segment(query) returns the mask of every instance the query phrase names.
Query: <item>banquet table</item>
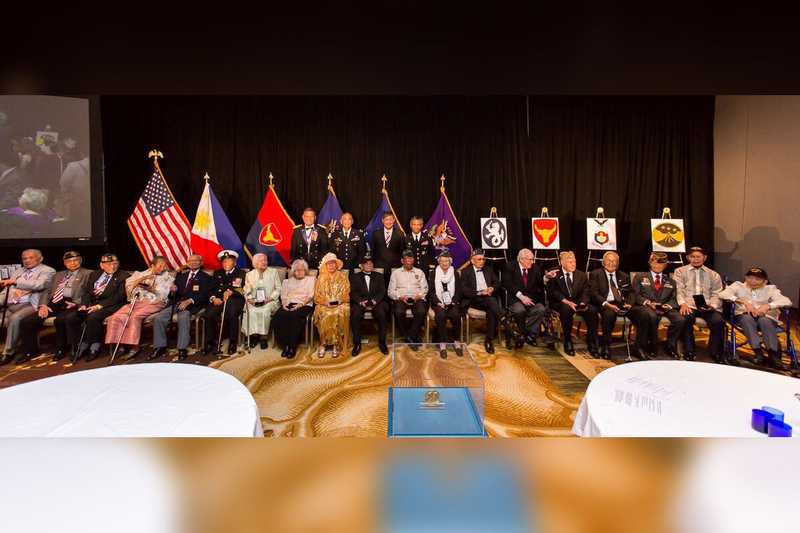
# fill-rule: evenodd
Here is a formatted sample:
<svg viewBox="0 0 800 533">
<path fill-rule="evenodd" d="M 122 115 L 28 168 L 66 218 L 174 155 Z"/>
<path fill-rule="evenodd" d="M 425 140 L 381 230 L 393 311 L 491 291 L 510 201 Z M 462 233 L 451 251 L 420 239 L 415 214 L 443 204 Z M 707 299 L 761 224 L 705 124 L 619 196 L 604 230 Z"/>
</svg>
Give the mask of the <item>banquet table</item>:
<svg viewBox="0 0 800 533">
<path fill-rule="evenodd" d="M 591 437 L 767 437 L 750 427 L 752 409 L 767 406 L 784 411 L 784 421 L 792 426 L 794 437 L 800 432 L 800 380 L 768 372 L 709 363 L 681 361 L 641 361 L 612 367 L 602 372 L 591 381 L 577 413 L 572 430 L 578 436 Z"/>
<path fill-rule="evenodd" d="M 241 382 L 229 374 L 201 365 L 167 363 L 142 364 L 113 366 L 69 373 L 14 386 L 0 391 L 0 437 L 262 437 L 263 433 L 257 406 L 251 394 Z"/>
</svg>

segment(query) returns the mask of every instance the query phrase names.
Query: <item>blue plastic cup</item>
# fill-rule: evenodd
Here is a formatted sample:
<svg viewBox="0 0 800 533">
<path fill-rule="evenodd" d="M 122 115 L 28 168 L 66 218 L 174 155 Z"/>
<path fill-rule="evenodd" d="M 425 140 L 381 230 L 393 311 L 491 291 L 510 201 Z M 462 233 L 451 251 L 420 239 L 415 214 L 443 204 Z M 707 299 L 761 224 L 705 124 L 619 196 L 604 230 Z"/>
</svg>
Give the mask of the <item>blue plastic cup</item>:
<svg viewBox="0 0 800 533">
<path fill-rule="evenodd" d="M 768 437 L 792 437 L 792 426 L 784 422 L 777 420 L 772 419 L 768 423 Z"/>
<path fill-rule="evenodd" d="M 768 429 L 768 422 L 773 420 L 773 414 L 768 411 L 761 409 L 756 409 L 752 409 L 751 423 L 751 427 L 755 430 L 762 433 L 767 433 Z"/>
</svg>

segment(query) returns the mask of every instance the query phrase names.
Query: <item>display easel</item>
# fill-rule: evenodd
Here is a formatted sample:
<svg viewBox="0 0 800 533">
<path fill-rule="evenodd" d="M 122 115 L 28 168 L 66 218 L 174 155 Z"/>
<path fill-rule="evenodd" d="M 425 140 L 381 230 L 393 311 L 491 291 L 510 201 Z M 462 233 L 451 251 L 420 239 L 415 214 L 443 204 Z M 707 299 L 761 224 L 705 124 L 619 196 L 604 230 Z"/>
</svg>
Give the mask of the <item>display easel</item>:
<svg viewBox="0 0 800 533">
<path fill-rule="evenodd" d="M 685 264 L 684 257 L 683 253 L 679 252 L 663 252 L 667 254 L 669 264 L 674 264 L 682 266 Z M 671 219 L 671 211 L 669 207 L 663 207 L 661 219 Z M 670 259 L 670 254 L 677 257 L 677 259 Z M 684 243 L 685 241 L 685 225 L 684 227 Z"/>
<path fill-rule="evenodd" d="M 558 249 L 539 250 L 534 247 L 534 264 L 540 259 L 539 252 L 552 252 L 555 254 L 554 257 L 547 257 L 542 254 L 541 260 L 549 262 L 554 261 L 558 262 L 559 267 L 561 266 L 559 254 L 560 250 Z M 550 217 L 548 207 L 542 207 L 540 217 L 545 218 Z M 560 233 L 560 220 L 558 228 Z"/>
<path fill-rule="evenodd" d="M 494 249 L 488 248 L 484 250 L 484 256 L 487 260 L 491 261 L 494 272 L 501 273 L 502 269 L 495 268 L 496 264 L 502 262 L 504 267 L 508 262 L 507 249 Z M 498 218 L 497 207 L 491 207 L 489 217 L 494 218 Z M 506 228 L 506 244 L 508 241 L 508 228 Z M 487 252 L 495 252 L 495 254 L 491 255 Z M 498 256 L 496 252 L 501 252 Z"/>
<path fill-rule="evenodd" d="M 617 251 L 615 250 L 595 250 L 589 249 L 587 259 L 585 272 L 589 273 L 589 267 L 592 261 L 602 263 L 603 261 L 602 257 L 606 252 L 611 251 Z M 604 208 L 600 206 L 596 210 L 595 219 L 601 219 L 605 218 Z M 593 257 L 593 252 L 602 252 L 601 257 Z"/>
</svg>

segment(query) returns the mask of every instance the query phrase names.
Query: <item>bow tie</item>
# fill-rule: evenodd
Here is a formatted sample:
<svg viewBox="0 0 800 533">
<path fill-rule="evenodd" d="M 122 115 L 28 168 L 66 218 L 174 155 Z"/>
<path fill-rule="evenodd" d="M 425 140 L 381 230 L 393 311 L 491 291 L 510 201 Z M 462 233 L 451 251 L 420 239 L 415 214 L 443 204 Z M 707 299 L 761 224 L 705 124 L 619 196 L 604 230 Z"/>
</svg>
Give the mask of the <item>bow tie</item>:
<svg viewBox="0 0 800 533">
<path fill-rule="evenodd" d="M 372 274 L 370 273 L 364 272 L 364 276 L 367 277 L 368 277 Z"/>
<path fill-rule="evenodd" d="M 482 272 L 482 269 L 476 269 L 476 272 Z"/>
</svg>

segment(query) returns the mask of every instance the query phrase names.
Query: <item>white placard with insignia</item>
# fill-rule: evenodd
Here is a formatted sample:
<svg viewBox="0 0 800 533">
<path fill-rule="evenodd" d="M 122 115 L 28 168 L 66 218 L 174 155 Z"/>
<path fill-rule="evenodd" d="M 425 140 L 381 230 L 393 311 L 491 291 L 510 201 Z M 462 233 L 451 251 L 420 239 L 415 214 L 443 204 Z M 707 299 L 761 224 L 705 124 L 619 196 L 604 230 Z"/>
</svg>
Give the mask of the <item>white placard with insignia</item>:
<svg viewBox="0 0 800 533">
<path fill-rule="evenodd" d="M 651 239 L 653 251 L 685 253 L 685 240 L 684 223 L 683 219 L 660 219 L 651 219 Z"/>
<path fill-rule="evenodd" d="M 481 218 L 481 235 L 482 247 L 485 249 L 508 249 L 508 244 L 507 223 L 505 217 L 490 217 L 488 218 Z"/>
<path fill-rule="evenodd" d="M 604 251 L 617 249 L 616 223 L 616 218 L 587 218 L 587 250 L 602 250 Z"/>
<path fill-rule="evenodd" d="M 559 219 L 556 217 L 535 217 L 531 219 L 533 249 L 553 249 L 558 250 L 560 246 L 560 240 Z"/>
</svg>

